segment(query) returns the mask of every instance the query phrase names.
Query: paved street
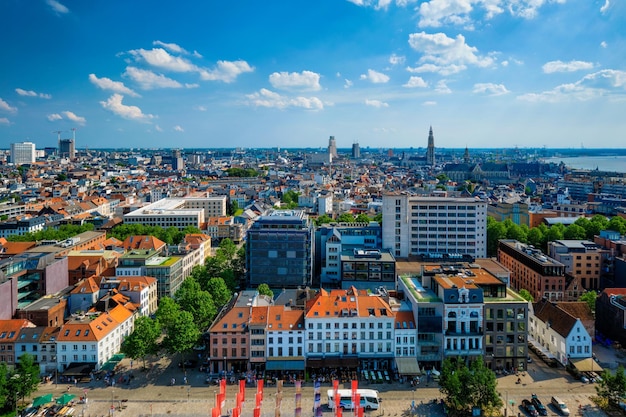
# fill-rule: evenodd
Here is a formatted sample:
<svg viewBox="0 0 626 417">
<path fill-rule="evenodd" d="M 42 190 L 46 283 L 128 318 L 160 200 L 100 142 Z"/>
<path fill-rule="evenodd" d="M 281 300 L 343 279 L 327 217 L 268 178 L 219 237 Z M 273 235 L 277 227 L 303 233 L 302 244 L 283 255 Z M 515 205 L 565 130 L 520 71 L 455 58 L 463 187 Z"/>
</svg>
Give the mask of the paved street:
<svg viewBox="0 0 626 417">
<path fill-rule="evenodd" d="M 70 392 L 78 396 L 87 391 L 88 405 L 76 404 L 74 415 L 97 416 L 109 416 L 113 405 L 113 416 L 210 416 L 210 410 L 214 403 L 214 395 L 218 387 L 204 383 L 205 375 L 196 369 L 187 371 L 189 385 L 182 386 L 184 374 L 177 366 L 165 359 L 155 362 L 149 372 L 137 370 L 137 362 L 131 371 L 129 359 L 125 359 L 118 368 L 118 376 L 127 375 L 130 371 L 135 376 L 130 383 L 107 388 L 102 380 L 70 387 Z M 595 394 L 595 386 L 576 381 L 562 369 L 550 368 L 536 360 L 529 367 L 529 371 L 521 376 L 522 384 L 516 384 L 517 376 L 511 375 L 498 377 L 498 388 L 504 402 L 509 402 L 508 416 L 526 415 L 519 407 L 522 399 L 527 398 L 535 392 L 546 405 L 552 417 L 557 413 L 549 404 L 551 395 L 557 395 L 566 402 L 574 416 L 579 409 L 587 417 L 605 416 L 593 406 L 589 398 Z M 360 388 L 371 388 L 379 390 L 383 408 L 367 413 L 371 416 L 411 416 L 411 403 L 415 403 L 414 415 L 427 416 L 443 416 L 443 409 L 432 401 L 442 397 L 435 383 L 421 384 L 414 390 L 407 384 L 368 384 L 360 383 Z M 265 387 L 261 416 L 275 416 L 276 387 Z M 286 384 L 283 390 L 282 415 L 292 416 L 295 408 L 295 388 Z M 312 416 L 313 398 L 313 383 L 305 383 L 302 392 L 302 416 Z M 57 397 L 67 390 L 67 385 L 46 384 L 34 396 L 52 393 Z M 243 409 L 243 416 L 251 416 L 255 388 L 247 388 L 246 393 L 246 403 Z M 225 411 L 233 406 L 237 385 L 228 385 Z M 326 392 L 331 384 L 322 385 L 322 404 L 326 403 Z M 177 385 L 169 386 L 172 377 L 176 378 Z M 333 414 L 324 406 L 325 417 Z"/>
</svg>

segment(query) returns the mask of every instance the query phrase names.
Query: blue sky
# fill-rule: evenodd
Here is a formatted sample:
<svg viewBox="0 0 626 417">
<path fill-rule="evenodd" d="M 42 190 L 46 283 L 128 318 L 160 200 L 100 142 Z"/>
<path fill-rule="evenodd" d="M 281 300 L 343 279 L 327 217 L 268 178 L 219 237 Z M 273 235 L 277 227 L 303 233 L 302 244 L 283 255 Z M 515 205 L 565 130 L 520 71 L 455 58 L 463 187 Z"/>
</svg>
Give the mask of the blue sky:
<svg viewBox="0 0 626 417">
<path fill-rule="evenodd" d="M 295 147 L 326 147 L 331 134 L 341 149 L 358 142 L 362 148 L 426 147 L 429 126 L 433 126 L 437 148 L 530 147 L 624 147 L 626 134 L 626 9 L 624 0 L 302 0 L 235 1 L 1 0 L 0 25 L 4 37 L 0 70 L 0 148 L 8 148 L 11 142 L 32 141 L 39 147 L 55 146 L 58 130 L 65 139 L 75 133 L 77 148 L 130 147 L 136 148 Z"/>
</svg>

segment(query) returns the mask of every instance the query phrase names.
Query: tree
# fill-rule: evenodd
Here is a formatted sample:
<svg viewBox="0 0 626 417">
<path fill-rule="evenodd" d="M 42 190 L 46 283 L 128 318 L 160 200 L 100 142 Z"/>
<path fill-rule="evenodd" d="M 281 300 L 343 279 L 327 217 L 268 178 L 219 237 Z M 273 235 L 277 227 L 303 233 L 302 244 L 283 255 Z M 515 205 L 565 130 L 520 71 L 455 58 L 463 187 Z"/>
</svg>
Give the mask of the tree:
<svg viewBox="0 0 626 417">
<path fill-rule="evenodd" d="M 379 213 L 375 215 L 373 220 L 377 222 L 382 226 L 382 213 Z"/>
<path fill-rule="evenodd" d="M 527 240 L 528 244 L 532 245 L 538 248 L 544 247 L 545 243 L 545 239 L 543 231 L 543 228 L 539 227 L 534 227 L 529 230 L 527 236 Z"/>
<path fill-rule="evenodd" d="M 208 280 L 205 290 L 208 291 L 211 295 L 216 308 L 219 310 L 229 301 L 232 296 L 231 292 L 222 278 L 217 277 L 213 277 Z"/>
<path fill-rule="evenodd" d="M 503 223 L 496 221 L 493 217 L 489 216 L 487 218 L 487 252 L 488 256 L 493 256 L 497 253 L 498 245 L 498 241 L 501 239 L 505 239 L 507 231 L 506 227 Z"/>
<path fill-rule="evenodd" d="M 565 231 L 564 232 L 564 238 L 566 239 L 577 240 L 581 240 L 586 239 L 586 230 L 581 226 L 575 223 L 566 227 Z"/>
<path fill-rule="evenodd" d="M 526 289 L 520 289 L 519 294 L 523 299 L 532 303 L 533 301 L 534 303 L 534 298 L 530 292 Z"/>
<path fill-rule="evenodd" d="M 200 331 L 194 322 L 194 317 L 190 312 L 184 311 L 180 311 L 177 315 L 176 319 L 170 328 L 168 328 L 168 332 L 163 340 L 162 345 L 170 354 L 182 353 L 181 354 L 191 349 L 198 341 L 200 337 Z"/>
<path fill-rule="evenodd" d="M 200 285 L 192 277 L 188 277 L 181 285 L 176 293 L 174 298 L 181 310 L 191 313 L 195 324 L 199 329 L 203 330 L 207 328 L 212 320 L 216 316 L 217 312 L 212 296 L 209 292 L 201 290 Z M 168 326 L 168 335 L 169 329 L 172 325 Z"/>
<path fill-rule="evenodd" d="M 550 242 L 564 239 L 564 233 L 565 227 L 562 223 L 558 223 L 548 228 L 548 229 L 545 235 L 546 237 L 546 242 Z M 545 250 L 548 248 L 541 248 Z"/>
<path fill-rule="evenodd" d="M 609 221 L 607 227 L 608 230 L 613 230 L 619 232 L 621 236 L 622 235 L 626 234 L 626 219 L 623 218 L 619 216 L 613 216 Z"/>
<path fill-rule="evenodd" d="M 443 363 L 440 379 L 440 391 L 446 396 L 445 401 L 453 415 L 467 415 L 473 407 L 479 407 L 483 410 L 491 410 L 501 407 L 502 403 L 497 391 L 497 381 L 493 372 L 485 367 L 482 357 L 471 361 L 469 369 L 464 360 L 458 359 L 446 359 Z"/>
<path fill-rule="evenodd" d="M 317 226 L 321 226 L 323 224 L 328 224 L 333 222 L 333 219 L 329 216 L 326 214 L 322 214 L 324 215 L 319 216 L 315 219 L 315 223 Z"/>
<path fill-rule="evenodd" d="M 582 301 L 586 302 L 589 306 L 592 312 L 595 312 L 597 293 L 594 291 L 587 291 L 579 297 L 578 301 Z"/>
<path fill-rule="evenodd" d="M 268 284 L 264 283 L 262 283 L 258 285 L 257 292 L 261 295 L 265 295 L 271 297 L 269 298 L 273 298 L 273 292 L 270 288 Z"/>
<path fill-rule="evenodd" d="M 337 217 L 337 222 L 344 223 L 352 223 L 356 220 L 355 219 L 352 213 L 349 212 L 343 213 Z"/>
<path fill-rule="evenodd" d="M 356 217 L 355 222 L 360 223 L 368 223 L 372 220 L 366 214 L 362 213 L 361 213 Z"/>
<path fill-rule="evenodd" d="M 599 396 L 608 400 L 610 404 L 617 405 L 626 394 L 626 377 L 624 368 L 621 364 L 613 375 L 609 370 L 605 370 L 602 375 L 602 379 L 596 387 L 597 392 Z"/>
<path fill-rule="evenodd" d="M 156 318 L 163 327 L 166 332 L 173 326 L 181 309 L 179 305 L 172 298 L 168 297 L 162 297 L 159 301 L 158 309 L 155 314 Z"/>
<path fill-rule="evenodd" d="M 0 410 L 4 409 L 7 405 L 9 392 L 8 381 L 8 377 L 9 373 L 5 361 L 0 364 Z"/>
<path fill-rule="evenodd" d="M 145 369 L 145 355 L 157 353 L 158 349 L 157 341 L 161 334 L 161 327 L 159 322 L 148 317 L 143 316 L 137 318 L 134 323 L 134 330 L 124 341 L 121 347 L 121 352 L 133 359 L 142 359 Z"/>
<path fill-rule="evenodd" d="M 38 365 L 36 364 L 33 356 L 27 353 L 25 353 L 19 357 L 19 361 L 15 369 L 10 376 L 8 380 L 8 385 L 10 392 L 18 392 L 20 397 L 22 400 L 30 395 L 37 390 L 40 380 L 40 370 Z"/>
</svg>

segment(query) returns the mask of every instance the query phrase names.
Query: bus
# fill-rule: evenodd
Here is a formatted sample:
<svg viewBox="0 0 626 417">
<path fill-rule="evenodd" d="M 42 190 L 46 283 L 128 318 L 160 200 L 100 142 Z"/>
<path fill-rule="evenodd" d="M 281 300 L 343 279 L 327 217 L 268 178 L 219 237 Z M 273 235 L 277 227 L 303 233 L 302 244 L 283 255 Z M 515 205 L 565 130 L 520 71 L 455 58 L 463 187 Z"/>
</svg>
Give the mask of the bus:
<svg viewBox="0 0 626 417">
<path fill-rule="evenodd" d="M 377 390 L 369 389 L 357 389 L 356 391 L 360 396 L 360 407 L 366 410 L 375 410 L 379 409 L 380 402 L 379 393 Z M 340 408 L 347 410 L 352 410 L 354 406 L 352 399 L 352 389 L 338 389 L 337 391 L 340 397 Z M 335 390 L 329 389 L 327 393 L 328 397 L 328 406 L 331 410 L 335 408 Z"/>
</svg>

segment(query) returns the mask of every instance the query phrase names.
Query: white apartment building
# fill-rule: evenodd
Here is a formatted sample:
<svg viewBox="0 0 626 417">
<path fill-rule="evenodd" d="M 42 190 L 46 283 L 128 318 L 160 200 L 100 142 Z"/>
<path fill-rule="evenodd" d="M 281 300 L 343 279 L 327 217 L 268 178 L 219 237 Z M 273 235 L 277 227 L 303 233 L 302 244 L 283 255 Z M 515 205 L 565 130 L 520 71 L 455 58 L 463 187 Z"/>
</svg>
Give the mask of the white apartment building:
<svg viewBox="0 0 626 417">
<path fill-rule="evenodd" d="M 166 198 L 150 204 L 124 215 L 124 223 L 139 223 L 152 226 L 160 226 L 164 228 L 173 227 L 180 229 L 190 226 L 200 229 L 206 218 L 215 217 L 226 216 L 226 196 L 219 196 L 215 197 L 195 198 Z"/>
<path fill-rule="evenodd" d="M 394 357 L 394 330 L 395 314 L 381 296 L 369 296 L 366 290 L 358 290 L 353 287 L 347 290 L 320 291 L 305 316 L 306 330 L 305 344 L 307 355 L 307 366 L 312 368 L 328 366 L 367 369 L 388 369 Z"/>
<path fill-rule="evenodd" d="M 22 142 L 20 143 L 11 143 L 10 148 L 10 160 L 14 165 L 31 164 L 35 162 L 36 158 L 36 147 L 34 143 L 30 142 Z"/>
<path fill-rule="evenodd" d="M 383 195 L 383 235 L 383 249 L 389 249 L 396 258 L 417 255 L 439 253 L 468 254 L 476 258 L 486 257 L 487 235 L 486 229 L 487 203 L 470 198 L 461 198 L 441 196 L 431 196 L 413 195 L 406 193 Z"/>
<path fill-rule="evenodd" d="M 123 339 L 132 332 L 134 327 L 134 315 L 123 306 L 119 305 L 108 311 L 74 317 L 62 326 L 57 338 L 57 356 L 58 370 L 63 372 L 70 364 L 79 362 L 88 363 L 94 363 L 97 369 L 115 354 L 119 352 Z"/>
</svg>

